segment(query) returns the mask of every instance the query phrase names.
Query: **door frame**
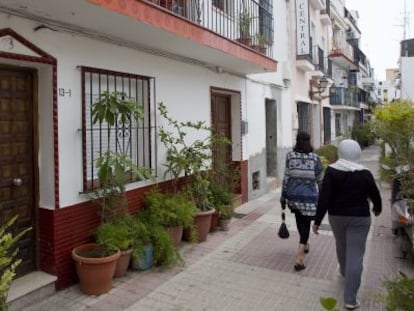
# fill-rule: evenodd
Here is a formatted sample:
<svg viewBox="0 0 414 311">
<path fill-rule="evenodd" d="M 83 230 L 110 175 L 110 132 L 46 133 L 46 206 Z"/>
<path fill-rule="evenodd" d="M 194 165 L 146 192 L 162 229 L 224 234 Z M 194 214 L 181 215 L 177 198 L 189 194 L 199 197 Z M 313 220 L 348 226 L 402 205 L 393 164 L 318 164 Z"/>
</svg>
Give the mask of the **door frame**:
<svg viewBox="0 0 414 311">
<path fill-rule="evenodd" d="M 232 164 L 236 168 L 240 170 L 240 183 L 238 188 L 237 193 L 241 194 L 241 199 L 244 203 L 247 199 L 247 179 L 248 181 L 247 172 L 247 163 L 243 159 L 243 144 L 242 121 L 241 117 L 242 115 L 241 96 L 241 92 L 235 90 L 227 89 L 216 87 L 210 87 L 210 100 L 209 102 L 211 111 L 211 97 L 216 94 L 219 95 L 226 95 L 230 96 L 230 126 L 232 143 L 231 158 Z M 210 122 L 212 123 L 213 119 L 212 110 L 211 112 L 211 118 Z"/>
<path fill-rule="evenodd" d="M 31 73 L 32 79 L 32 96 L 31 100 L 32 110 L 32 149 L 33 155 L 31 163 L 33 171 L 33 178 L 32 195 L 33 201 L 32 212 L 33 218 L 31 222 L 32 226 L 32 231 L 34 235 L 35 252 L 34 257 L 34 270 L 38 270 L 40 265 L 40 254 L 39 231 L 39 221 L 38 217 L 39 203 L 39 167 L 38 163 L 39 151 L 39 141 L 38 118 L 38 72 L 36 68 L 16 66 L 0 63 L 0 70 L 6 70 Z"/>
<path fill-rule="evenodd" d="M 53 129 L 53 146 L 54 168 L 54 194 L 55 208 L 58 209 L 60 204 L 59 191 L 59 152 L 58 147 L 59 143 L 58 138 L 58 126 L 57 89 L 57 59 L 44 51 L 40 48 L 25 38 L 14 31 L 10 28 L 2 28 L 0 31 L 0 38 L 8 36 L 20 43 L 27 48 L 39 56 L 26 55 L 10 52 L 6 52 L 0 51 L 0 61 L 6 65 L 8 59 L 22 62 L 26 68 L 30 68 L 30 63 L 50 65 L 52 70 L 52 83 L 51 88 L 53 89 L 52 96 L 53 96 L 52 101 L 53 109 L 52 107 Z M 36 95 L 37 93 L 38 89 L 36 89 Z"/>
</svg>

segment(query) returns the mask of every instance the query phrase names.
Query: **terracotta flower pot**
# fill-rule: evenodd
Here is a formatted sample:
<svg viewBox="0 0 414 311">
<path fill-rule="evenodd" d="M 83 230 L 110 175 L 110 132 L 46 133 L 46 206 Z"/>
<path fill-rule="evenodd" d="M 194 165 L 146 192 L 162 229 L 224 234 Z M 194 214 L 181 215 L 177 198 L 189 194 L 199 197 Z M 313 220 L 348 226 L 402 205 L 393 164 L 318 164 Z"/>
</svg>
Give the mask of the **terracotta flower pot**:
<svg viewBox="0 0 414 311">
<path fill-rule="evenodd" d="M 209 232 L 213 232 L 215 231 L 217 226 L 219 222 L 219 220 L 218 213 L 216 212 L 212 214 L 210 228 Z"/>
<path fill-rule="evenodd" d="M 208 233 L 209 233 L 211 223 L 211 219 L 212 215 L 215 211 L 213 208 L 212 210 L 206 211 L 201 211 L 196 214 L 194 218 L 194 222 L 195 228 L 197 230 L 197 234 L 198 240 L 197 238 L 198 243 L 200 243 L 206 241 Z"/>
<path fill-rule="evenodd" d="M 130 261 L 131 257 L 132 249 L 128 249 L 130 250 L 125 250 L 121 251 L 121 255 L 117 261 L 115 270 L 114 277 L 121 277 L 125 275 L 127 271 Z"/>
<path fill-rule="evenodd" d="M 175 247 L 178 248 L 180 247 L 183 234 L 183 226 L 168 226 L 170 227 L 166 227 L 167 232 L 169 233 Z"/>
<path fill-rule="evenodd" d="M 99 249 L 98 245 L 94 243 L 86 244 L 75 247 L 72 251 L 72 257 L 75 261 L 77 273 L 80 281 L 80 288 L 85 294 L 98 295 L 108 292 L 112 287 L 112 280 L 115 270 L 116 262 L 121 255 L 120 249 L 112 255 L 105 257 L 98 257 L 96 254 Z"/>
</svg>

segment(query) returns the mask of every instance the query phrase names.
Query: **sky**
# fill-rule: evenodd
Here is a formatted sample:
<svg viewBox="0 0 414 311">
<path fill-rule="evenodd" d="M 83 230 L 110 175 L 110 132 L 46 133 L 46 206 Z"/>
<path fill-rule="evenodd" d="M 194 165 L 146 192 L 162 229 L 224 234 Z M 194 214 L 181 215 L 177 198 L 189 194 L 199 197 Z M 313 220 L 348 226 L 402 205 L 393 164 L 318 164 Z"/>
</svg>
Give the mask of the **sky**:
<svg viewBox="0 0 414 311">
<path fill-rule="evenodd" d="M 375 78 L 378 80 L 385 80 L 385 69 L 390 68 L 398 68 L 398 62 L 400 50 L 400 42 L 404 37 L 404 0 L 345 0 L 345 6 L 350 11 L 357 10 L 359 14 L 358 26 L 361 32 L 360 48 L 370 61 L 371 65 L 375 71 Z M 408 16 L 406 26 L 406 39 L 414 38 L 414 0 L 406 0 L 406 9 Z"/>
</svg>

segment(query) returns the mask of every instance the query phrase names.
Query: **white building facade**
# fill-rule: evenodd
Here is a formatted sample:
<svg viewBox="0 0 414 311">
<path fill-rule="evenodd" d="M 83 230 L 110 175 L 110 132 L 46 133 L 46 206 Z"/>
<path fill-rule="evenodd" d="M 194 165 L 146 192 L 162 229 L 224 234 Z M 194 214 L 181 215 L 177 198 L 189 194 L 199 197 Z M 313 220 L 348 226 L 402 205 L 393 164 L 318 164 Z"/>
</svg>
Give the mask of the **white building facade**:
<svg viewBox="0 0 414 311">
<path fill-rule="evenodd" d="M 92 127 L 89 109 L 102 92 L 115 90 L 145 106 L 145 119 L 133 132 L 125 132 L 118 138 L 121 143 L 128 137 L 133 137 L 131 154 L 139 164 L 154 170 L 159 182 L 163 182 L 165 153 L 157 136 L 157 128 L 165 124 L 157 111 L 158 103 L 163 102 L 173 118 L 182 121 L 203 121 L 215 128 L 219 128 L 232 140 L 228 160 L 240 173 L 239 197 L 243 203 L 268 191 L 268 176 L 277 181 L 283 173 L 284 155 L 292 146 L 292 113 L 290 86 L 294 77 L 290 75 L 285 1 L 244 2 L 206 1 L 201 9 L 195 1 L 181 2 L 162 1 L 158 2 L 126 0 L 17 1 L 7 0 L 0 3 L 0 92 L 2 132 L 2 159 L 3 183 L 0 216 L 3 221 L 16 213 L 20 215 L 19 227 L 32 226 L 31 234 L 23 246 L 25 265 L 19 275 L 41 270 L 57 277 L 56 288 L 64 288 L 77 280 L 70 254 L 72 247 L 90 240 L 90 233 L 98 223 L 97 211 L 86 195 L 95 176 L 94 157 L 102 142 L 90 133 L 97 131 L 104 135 L 103 130 Z M 149 180 L 127 184 L 127 195 L 131 211 L 136 212 L 143 193 L 153 185 Z M 206 133 L 189 133 L 189 140 L 205 137 Z M 242 28 L 242 12 L 249 22 L 248 27 Z"/>
<path fill-rule="evenodd" d="M 414 39 L 409 39 L 401 41 L 401 50 L 399 62 L 400 66 L 400 79 L 398 84 L 398 88 L 401 94 L 401 99 L 407 99 L 414 100 Z"/>
</svg>

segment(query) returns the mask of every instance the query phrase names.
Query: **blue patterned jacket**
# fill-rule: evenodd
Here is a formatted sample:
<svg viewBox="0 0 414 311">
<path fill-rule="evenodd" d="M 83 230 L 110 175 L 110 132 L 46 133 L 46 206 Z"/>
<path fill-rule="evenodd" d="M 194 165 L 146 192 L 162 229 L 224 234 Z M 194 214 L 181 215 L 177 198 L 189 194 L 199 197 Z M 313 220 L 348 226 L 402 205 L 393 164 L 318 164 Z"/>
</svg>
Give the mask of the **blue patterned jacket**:
<svg viewBox="0 0 414 311">
<path fill-rule="evenodd" d="M 319 187 L 323 178 L 323 168 L 319 156 L 315 153 L 302 153 L 291 151 L 286 155 L 285 170 L 283 181 L 281 198 L 286 199 L 290 209 L 300 211 L 302 215 L 309 216 L 315 216 L 317 207 Z"/>
</svg>

